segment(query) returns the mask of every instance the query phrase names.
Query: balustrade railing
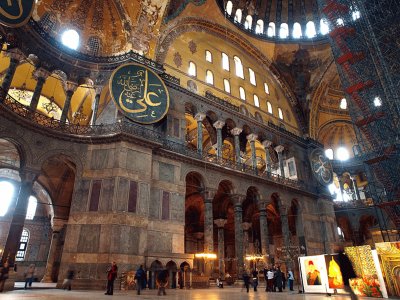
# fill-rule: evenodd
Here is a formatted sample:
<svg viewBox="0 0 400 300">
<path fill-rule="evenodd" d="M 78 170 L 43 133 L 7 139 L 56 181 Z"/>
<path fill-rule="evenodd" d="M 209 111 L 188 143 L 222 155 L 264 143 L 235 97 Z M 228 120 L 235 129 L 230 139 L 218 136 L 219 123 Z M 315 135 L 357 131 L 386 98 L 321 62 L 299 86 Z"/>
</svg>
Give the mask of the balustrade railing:
<svg viewBox="0 0 400 300">
<path fill-rule="evenodd" d="M 15 114 L 37 125 L 63 134 L 81 137 L 105 137 L 120 134 L 131 135 L 146 139 L 159 144 L 161 148 L 179 154 L 196 159 L 202 160 L 208 163 L 222 167 L 246 173 L 251 175 L 256 176 L 284 185 L 299 189 L 311 191 L 303 182 L 289 179 L 266 171 L 262 171 L 247 164 L 243 163 L 238 163 L 233 160 L 224 158 L 220 158 L 213 154 L 205 153 L 202 155 L 196 150 L 190 148 L 184 143 L 177 142 L 170 139 L 160 132 L 143 127 L 134 123 L 121 120 L 112 124 L 92 125 L 94 126 L 65 123 L 62 123 L 58 120 L 49 117 L 37 111 L 32 111 L 26 106 L 20 103 L 9 95 L 7 95 L 1 105 L 2 109 Z"/>
</svg>

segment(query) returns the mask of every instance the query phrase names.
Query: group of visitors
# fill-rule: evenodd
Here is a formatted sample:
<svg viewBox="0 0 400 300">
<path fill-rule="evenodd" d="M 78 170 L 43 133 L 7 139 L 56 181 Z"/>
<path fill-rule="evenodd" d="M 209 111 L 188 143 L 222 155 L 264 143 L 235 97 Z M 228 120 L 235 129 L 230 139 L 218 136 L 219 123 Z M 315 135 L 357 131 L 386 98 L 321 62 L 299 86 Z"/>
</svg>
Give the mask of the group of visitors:
<svg viewBox="0 0 400 300">
<path fill-rule="evenodd" d="M 35 276 L 35 272 L 36 268 L 35 264 L 30 264 L 26 269 L 24 273 L 25 282 L 24 289 L 31 288 L 32 288 L 32 284 L 34 280 Z M 9 276 L 10 265 L 7 259 L 2 265 L 0 268 L 0 292 L 3 292 L 6 280 L 10 277 Z M 15 273 L 17 270 L 17 265 L 15 262 L 13 268 Z"/>
<path fill-rule="evenodd" d="M 277 291 L 281 292 L 285 289 L 286 285 L 286 281 L 288 281 L 288 283 L 290 291 L 293 291 L 294 275 L 291 269 L 289 269 L 286 275 L 281 270 L 279 266 L 272 266 L 267 269 L 268 268 L 264 268 L 263 273 L 264 273 L 264 277 L 266 281 L 266 287 L 265 291 L 268 292 L 275 292 Z"/>
</svg>

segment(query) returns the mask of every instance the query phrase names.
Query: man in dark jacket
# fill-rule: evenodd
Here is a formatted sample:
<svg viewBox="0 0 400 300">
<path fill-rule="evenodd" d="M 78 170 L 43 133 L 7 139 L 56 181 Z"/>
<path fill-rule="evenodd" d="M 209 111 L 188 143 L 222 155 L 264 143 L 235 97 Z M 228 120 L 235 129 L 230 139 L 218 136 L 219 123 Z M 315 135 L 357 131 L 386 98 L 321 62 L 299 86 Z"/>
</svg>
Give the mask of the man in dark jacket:
<svg viewBox="0 0 400 300">
<path fill-rule="evenodd" d="M 282 292 L 282 271 L 281 273 L 280 267 L 277 267 L 276 271 L 275 276 L 276 287 L 278 288 L 279 292 Z"/>
<path fill-rule="evenodd" d="M 112 263 L 111 267 L 107 270 L 107 290 L 105 294 L 106 295 L 113 295 L 113 292 L 114 282 L 117 277 L 117 274 L 118 268 L 116 264 L 116 262 L 112 262 Z"/>
<path fill-rule="evenodd" d="M 135 275 L 137 291 L 137 294 L 140 295 L 140 292 L 142 288 L 142 283 L 145 278 L 145 274 L 146 275 L 142 265 L 141 264 L 138 270 L 137 270 Z"/>
</svg>

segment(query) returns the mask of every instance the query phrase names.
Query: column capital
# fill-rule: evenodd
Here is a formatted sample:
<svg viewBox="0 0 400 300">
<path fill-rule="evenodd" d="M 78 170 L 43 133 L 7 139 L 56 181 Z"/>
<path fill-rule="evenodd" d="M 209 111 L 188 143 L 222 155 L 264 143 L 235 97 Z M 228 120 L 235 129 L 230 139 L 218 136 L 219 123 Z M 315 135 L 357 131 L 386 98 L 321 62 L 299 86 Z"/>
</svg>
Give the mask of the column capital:
<svg viewBox="0 0 400 300">
<path fill-rule="evenodd" d="M 212 199 L 213 200 L 215 196 L 217 191 L 213 189 L 205 189 L 207 190 L 203 191 L 204 202 L 211 201 L 212 203 Z"/>
<path fill-rule="evenodd" d="M 214 122 L 213 127 L 215 127 L 217 129 L 222 129 L 222 128 L 225 124 L 225 122 L 220 120 L 216 120 L 218 121 Z"/>
<path fill-rule="evenodd" d="M 100 95 L 103 89 L 103 86 L 96 86 L 94 87 L 95 93 L 96 95 Z"/>
<path fill-rule="evenodd" d="M 219 228 L 223 228 L 227 222 L 227 219 L 222 219 L 222 218 L 220 219 L 216 219 L 214 220 L 214 224 Z"/>
<path fill-rule="evenodd" d="M 53 232 L 59 232 L 63 227 L 66 223 L 66 220 L 55 218 L 53 218 L 52 221 L 52 226 Z"/>
<path fill-rule="evenodd" d="M 35 80 L 39 80 L 40 78 L 45 80 L 50 74 L 51 73 L 47 70 L 41 67 L 34 70 L 32 74 L 35 79 Z"/>
<path fill-rule="evenodd" d="M 206 118 L 206 114 L 202 113 L 197 113 L 194 118 L 197 122 L 201 122 Z"/>
<path fill-rule="evenodd" d="M 246 196 L 238 194 L 233 194 L 235 195 L 231 195 L 231 197 L 233 200 L 234 205 L 235 207 L 237 206 L 242 207 L 242 203 L 243 201 L 246 197 Z"/>
<path fill-rule="evenodd" d="M 281 153 L 284 149 L 284 146 L 283 145 L 279 145 L 274 148 L 274 149 L 277 153 Z"/>
<path fill-rule="evenodd" d="M 29 182 L 33 183 L 38 175 L 39 175 L 40 171 L 26 168 L 25 168 L 20 171 L 20 176 L 22 181 Z"/>
<path fill-rule="evenodd" d="M 11 59 L 16 60 L 19 62 L 21 62 L 25 57 L 25 56 L 21 50 L 17 48 L 14 48 L 5 53 L 7 54 L 6 55 L 10 57 Z"/>
<path fill-rule="evenodd" d="M 67 81 L 63 83 L 64 90 L 67 92 L 75 92 L 78 87 L 77 83 L 71 81 Z"/>
<path fill-rule="evenodd" d="M 255 134 L 254 133 L 247 135 L 246 138 L 249 142 L 253 142 L 257 140 L 258 136 Z"/>
<path fill-rule="evenodd" d="M 241 135 L 240 134 L 243 130 L 242 128 L 236 127 L 232 129 L 231 130 L 231 134 L 235 136 Z"/>
<path fill-rule="evenodd" d="M 266 140 L 265 139 L 262 143 L 262 145 L 265 147 L 263 148 L 268 148 L 272 145 L 272 141 Z"/>
<path fill-rule="evenodd" d="M 242 225 L 242 229 L 245 231 L 249 230 L 252 226 L 252 223 L 248 222 L 243 222 Z"/>
</svg>

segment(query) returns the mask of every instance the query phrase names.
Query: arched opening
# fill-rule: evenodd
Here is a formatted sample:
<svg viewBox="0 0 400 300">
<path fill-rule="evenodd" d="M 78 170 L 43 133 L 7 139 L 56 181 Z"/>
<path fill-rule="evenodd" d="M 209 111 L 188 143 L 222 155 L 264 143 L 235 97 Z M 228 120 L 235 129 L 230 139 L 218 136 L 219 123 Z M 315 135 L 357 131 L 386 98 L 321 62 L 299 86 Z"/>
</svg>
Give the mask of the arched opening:
<svg viewBox="0 0 400 300">
<path fill-rule="evenodd" d="M 283 23 L 280 25 L 279 36 L 280 38 L 284 39 L 288 37 L 289 35 L 288 25 L 287 23 Z"/>
<path fill-rule="evenodd" d="M 293 34 L 292 32 L 293 38 L 301 38 L 302 36 L 302 32 L 300 23 L 296 22 L 295 24 L 294 22 L 293 29 Z"/>
<path fill-rule="evenodd" d="M 226 9 L 225 9 L 227 14 L 230 15 L 231 15 L 233 7 L 233 5 L 232 1 L 228 1 L 226 5 Z"/>
<path fill-rule="evenodd" d="M 270 22 L 268 25 L 267 34 L 268 37 L 274 37 L 276 34 L 275 24 L 274 22 Z"/>
<path fill-rule="evenodd" d="M 252 16 L 250 15 L 249 14 L 246 18 L 244 26 L 245 26 L 245 29 L 251 30 L 252 28 Z"/>
<path fill-rule="evenodd" d="M 315 37 L 316 36 L 316 32 L 315 25 L 313 21 L 309 21 L 306 25 L 306 36 L 309 38 Z"/>
<path fill-rule="evenodd" d="M 264 24 L 263 20 L 259 19 L 257 22 L 256 27 L 256 34 L 263 34 L 264 32 Z"/>
<path fill-rule="evenodd" d="M 169 275 L 169 287 L 173 289 L 175 289 L 177 286 L 177 279 L 178 269 L 176 263 L 173 261 L 168 261 L 166 265 L 166 269 Z"/>
<path fill-rule="evenodd" d="M 240 58 L 236 56 L 234 56 L 235 68 L 235 72 L 236 76 L 240 77 L 240 78 L 244 79 L 244 75 L 243 66 Z"/>
<path fill-rule="evenodd" d="M 236 12 L 235 16 L 234 21 L 238 23 L 241 23 L 242 17 L 242 11 L 241 9 L 237 9 Z"/>
<path fill-rule="evenodd" d="M 191 270 L 190 265 L 186 262 L 182 262 L 184 263 L 181 263 L 179 272 L 178 277 L 178 283 L 181 289 L 186 287 L 190 287 L 190 274 Z"/>
<path fill-rule="evenodd" d="M 161 262 L 157 260 L 156 260 L 152 262 L 150 266 L 149 271 L 148 285 L 149 289 L 155 289 L 156 287 L 156 279 L 159 272 L 163 270 L 163 266 Z"/>
</svg>

